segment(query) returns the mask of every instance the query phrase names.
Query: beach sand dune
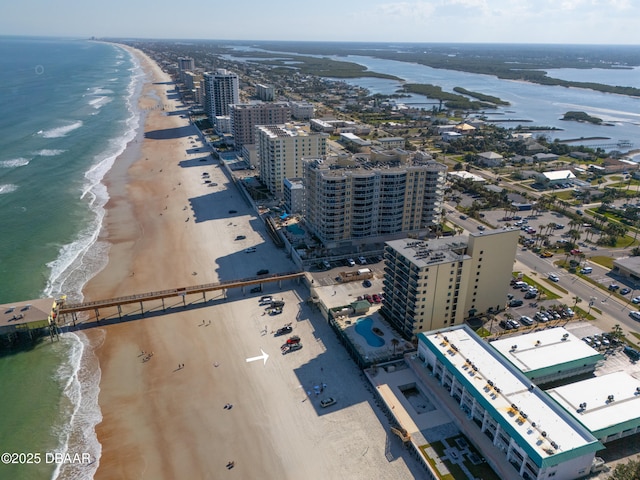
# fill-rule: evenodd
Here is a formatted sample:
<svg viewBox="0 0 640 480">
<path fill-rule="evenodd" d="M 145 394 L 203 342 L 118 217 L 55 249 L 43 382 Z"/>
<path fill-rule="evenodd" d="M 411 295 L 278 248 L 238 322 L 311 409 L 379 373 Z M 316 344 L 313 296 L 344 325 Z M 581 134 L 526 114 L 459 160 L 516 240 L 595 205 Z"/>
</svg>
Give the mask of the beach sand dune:
<svg viewBox="0 0 640 480">
<path fill-rule="evenodd" d="M 95 479 L 215 479 L 231 474 L 244 479 L 414 478 L 420 470 L 388 433 L 387 420 L 373 407 L 373 397 L 357 369 L 327 324 L 306 302 L 306 288 L 292 280 L 281 285 L 267 284 L 264 292 L 286 300 L 283 315 L 266 316 L 256 297 L 235 290 L 212 296 L 205 308 L 173 309 L 166 315 L 154 315 L 86 330 L 90 337 L 104 332 L 104 341 L 96 351 L 102 371 L 99 401 L 104 419 L 96 428 L 103 451 Z M 267 268 L 273 272 L 295 270 L 287 256 L 272 245 L 260 223 L 219 167 L 210 158 L 203 161 L 199 143 L 186 118 L 172 113 L 182 108 L 173 97 L 169 78 L 142 53 L 134 51 L 143 63 L 148 76 L 139 105 L 146 110 L 145 132 L 157 132 L 132 143 L 105 180 L 111 197 L 101 239 L 111 244 L 108 266 L 85 287 L 85 299 L 100 299 L 253 276 L 258 268 Z M 282 356 L 280 347 L 287 337 L 273 337 L 272 331 L 289 322 L 304 344 L 301 350 Z M 322 410 L 318 402 L 329 395 L 338 399 L 338 404 Z M 213 188 L 203 182 L 202 172 L 209 173 Z M 314 394 L 313 387 L 327 384 L 321 395 Z M 247 361 L 265 351 L 270 358 Z M 256 253 L 244 253 L 248 246 L 256 246 Z M 226 465 L 229 461 L 236 462 L 228 473 Z"/>
</svg>

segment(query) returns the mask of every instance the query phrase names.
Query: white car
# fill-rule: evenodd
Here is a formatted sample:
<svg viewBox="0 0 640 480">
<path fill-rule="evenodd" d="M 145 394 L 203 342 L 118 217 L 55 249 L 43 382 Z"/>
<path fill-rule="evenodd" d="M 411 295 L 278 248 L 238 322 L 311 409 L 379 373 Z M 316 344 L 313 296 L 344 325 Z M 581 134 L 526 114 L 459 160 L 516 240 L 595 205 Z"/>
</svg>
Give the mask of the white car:
<svg viewBox="0 0 640 480">
<path fill-rule="evenodd" d="M 367 261 L 365 257 L 361 256 L 359 257 L 358 258 L 358 262 L 362 265 L 368 264 L 367 263 Z"/>
<path fill-rule="evenodd" d="M 347 261 L 348 265 L 352 267 L 356 265 L 355 261 L 351 258 L 347 259 Z"/>
<path fill-rule="evenodd" d="M 630 301 L 635 304 L 640 304 L 640 296 L 636 296 L 638 297 L 635 297 Z"/>
<path fill-rule="evenodd" d="M 635 320 L 636 320 L 640 321 L 640 311 L 631 311 L 630 313 L 629 311 L 629 316 Z"/>
<path fill-rule="evenodd" d="M 558 282 L 559 280 L 559 279 L 558 275 L 554 274 L 549 274 L 548 277 L 548 279 L 554 282 Z"/>
</svg>

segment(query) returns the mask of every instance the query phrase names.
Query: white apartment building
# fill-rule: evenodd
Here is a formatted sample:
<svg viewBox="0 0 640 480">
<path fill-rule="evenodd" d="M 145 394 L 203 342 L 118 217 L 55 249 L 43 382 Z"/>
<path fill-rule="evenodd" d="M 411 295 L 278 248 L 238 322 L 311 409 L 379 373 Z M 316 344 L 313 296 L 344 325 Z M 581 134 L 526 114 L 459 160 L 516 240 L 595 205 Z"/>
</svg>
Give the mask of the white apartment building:
<svg viewBox="0 0 640 480">
<path fill-rule="evenodd" d="M 256 97 L 263 101 L 274 101 L 275 97 L 275 91 L 274 87 L 270 85 L 260 84 L 255 84 L 256 93 Z"/>
<path fill-rule="evenodd" d="M 321 133 L 311 132 L 308 125 L 290 123 L 278 125 L 266 125 L 256 126 L 256 142 L 257 152 L 260 164 L 260 178 L 272 194 L 281 197 L 283 192 L 283 182 L 285 178 L 297 178 L 302 176 L 302 157 L 315 158 L 326 154 L 326 140 L 328 135 Z"/>
<path fill-rule="evenodd" d="M 591 472 L 596 452 L 604 447 L 584 425 L 541 390 L 516 368 L 469 329 L 466 325 L 418 334 L 418 355 L 423 370 L 418 373 L 432 375 L 460 406 L 469 420 L 463 426 L 466 431 L 478 429 L 485 434 L 513 467 L 516 478 L 571 480 L 584 477 Z"/>
<path fill-rule="evenodd" d="M 306 102 L 290 102 L 291 110 L 292 117 L 297 120 L 301 120 L 308 121 L 313 117 L 314 113 L 314 108 L 313 104 Z"/>
<path fill-rule="evenodd" d="M 254 102 L 255 103 L 235 104 L 230 105 L 230 112 L 232 131 L 236 146 L 240 147 L 246 144 L 254 144 L 256 141 L 256 137 L 255 125 L 275 125 L 284 124 L 291 121 L 291 110 L 289 104 L 285 102 L 268 103 Z"/>
<path fill-rule="evenodd" d="M 472 233 L 468 236 L 460 236 L 421 240 L 407 238 L 387 242 L 385 248 L 385 269 L 384 284 L 385 302 L 379 312 L 408 339 L 414 338 L 418 333 L 461 324 L 465 318 L 476 314 L 504 309 L 519 236 L 519 230 L 511 229 Z"/>
<path fill-rule="evenodd" d="M 305 160 L 304 176 L 305 184 L 305 218 L 307 226 L 320 238 L 325 248 L 384 241 L 399 235 L 405 236 L 411 233 L 423 233 L 440 222 L 447 169 L 445 165 L 432 161 L 419 161 L 404 152 L 394 152 L 383 161 L 362 160 L 358 156 Z"/>
<path fill-rule="evenodd" d="M 224 69 L 219 69 L 214 73 L 204 73 L 205 95 L 205 111 L 212 122 L 215 122 L 216 117 L 224 116 L 228 116 L 230 111 L 229 105 L 239 103 L 239 82 L 237 74 Z"/>
</svg>

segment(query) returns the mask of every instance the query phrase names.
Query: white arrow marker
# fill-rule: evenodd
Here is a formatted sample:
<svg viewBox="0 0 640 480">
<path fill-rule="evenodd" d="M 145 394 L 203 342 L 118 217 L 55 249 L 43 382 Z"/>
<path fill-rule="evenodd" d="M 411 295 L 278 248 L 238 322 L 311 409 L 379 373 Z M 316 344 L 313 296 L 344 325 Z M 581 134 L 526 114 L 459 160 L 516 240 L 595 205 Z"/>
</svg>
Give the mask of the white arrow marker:
<svg viewBox="0 0 640 480">
<path fill-rule="evenodd" d="M 247 357 L 246 362 L 252 362 L 254 361 L 263 359 L 264 361 L 264 365 L 266 365 L 266 362 L 269 356 L 267 353 L 265 353 L 261 348 L 261 351 L 262 355 L 254 357 L 248 358 Z"/>
</svg>

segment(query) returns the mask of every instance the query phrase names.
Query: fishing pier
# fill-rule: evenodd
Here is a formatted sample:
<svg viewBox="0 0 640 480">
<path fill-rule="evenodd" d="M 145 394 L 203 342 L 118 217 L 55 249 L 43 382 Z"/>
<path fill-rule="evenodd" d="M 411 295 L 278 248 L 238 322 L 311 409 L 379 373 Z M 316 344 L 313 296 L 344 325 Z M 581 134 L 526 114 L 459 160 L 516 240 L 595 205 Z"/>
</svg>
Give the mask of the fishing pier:
<svg viewBox="0 0 640 480">
<path fill-rule="evenodd" d="M 221 292 L 225 299 L 228 289 L 240 288 L 244 294 L 246 288 L 262 287 L 263 284 L 277 282 L 281 287 L 283 281 L 296 279 L 300 280 L 305 276 L 305 272 L 290 272 L 268 275 L 263 275 L 244 279 L 184 287 L 154 292 L 138 294 L 110 299 L 71 304 L 63 300 L 59 301 L 55 318 L 57 327 L 70 326 L 76 327 L 80 323 L 95 321 L 100 324 L 100 312 L 109 309 L 116 309 L 118 319 L 134 314 L 134 312 L 125 313 L 122 306 L 136 304 L 140 306 L 135 310 L 135 314 L 144 316 L 145 313 L 160 308 L 164 313 L 168 308 L 166 300 L 179 299 L 183 307 L 187 307 L 187 297 L 195 295 L 201 296 L 201 302 L 207 303 L 207 293 Z M 79 314 L 93 311 L 94 319 L 79 319 Z M 148 305 L 153 302 L 152 306 Z"/>
</svg>

